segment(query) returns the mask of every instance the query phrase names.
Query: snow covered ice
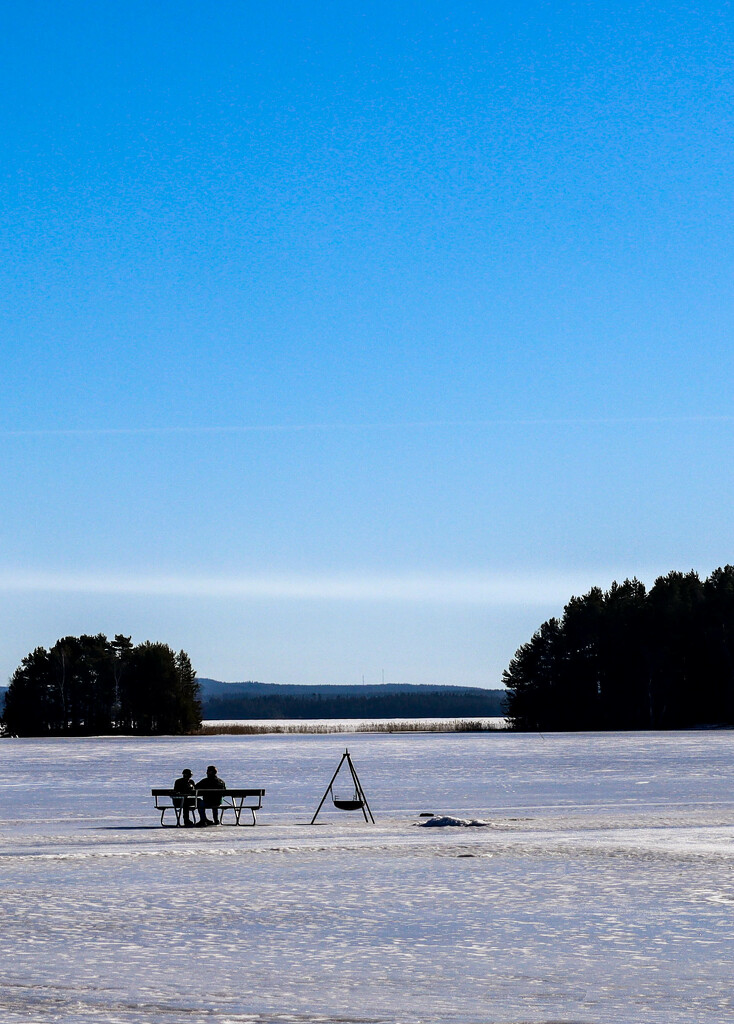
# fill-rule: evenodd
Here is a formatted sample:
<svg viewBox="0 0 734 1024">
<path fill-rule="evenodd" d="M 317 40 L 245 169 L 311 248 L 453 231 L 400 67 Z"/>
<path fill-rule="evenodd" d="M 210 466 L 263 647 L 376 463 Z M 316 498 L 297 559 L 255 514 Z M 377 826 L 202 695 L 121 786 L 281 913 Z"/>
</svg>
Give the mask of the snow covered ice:
<svg viewBox="0 0 734 1024">
<path fill-rule="evenodd" d="M 267 1024 L 349 1022 L 652 1024 L 719 1024 L 734 1020 L 731 967 L 734 956 L 734 734 L 727 732 L 557 735 L 468 734 L 350 735 L 346 741 L 378 824 L 324 806 L 316 826 L 307 825 L 343 752 L 346 738 L 330 735 L 134 739 L 0 740 L 0 1022 L 136 1024 Z M 267 789 L 258 828 L 162 829 L 149 792 L 152 786 L 169 786 L 185 766 L 199 776 L 211 762 L 229 784 Z M 421 812 L 490 823 L 484 828 L 416 828 Z"/>
</svg>

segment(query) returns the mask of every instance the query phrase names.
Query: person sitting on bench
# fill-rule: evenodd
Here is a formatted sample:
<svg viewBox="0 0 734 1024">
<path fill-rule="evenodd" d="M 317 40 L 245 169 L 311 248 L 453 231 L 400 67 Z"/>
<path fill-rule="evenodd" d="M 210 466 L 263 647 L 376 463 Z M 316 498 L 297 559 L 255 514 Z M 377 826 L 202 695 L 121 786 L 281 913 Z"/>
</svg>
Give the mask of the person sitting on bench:
<svg viewBox="0 0 734 1024">
<path fill-rule="evenodd" d="M 216 825 L 220 823 L 218 809 L 221 803 L 221 791 L 226 789 L 226 784 L 217 774 L 216 766 L 210 765 L 207 769 L 207 776 L 196 785 L 196 789 L 210 792 L 199 793 L 198 805 L 199 821 L 199 826 Z M 209 820 L 206 815 L 206 808 L 211 809 L 213 821 Z"/>
<path fill-rule="evenodd" d="M 194 808 L 195 804 L 195 786 L 192 778 L 193 774 L 191 769 L 186 768 L 182 772 L 181 777 L 174 781 L 174 792 L 182 794 L 180 798 L 176 796 L 173 799 L 174 807 L 182 807 L 184 827 L 190 827 L 196 823 L 190 819 L 190 810 Z"/>
</svg>

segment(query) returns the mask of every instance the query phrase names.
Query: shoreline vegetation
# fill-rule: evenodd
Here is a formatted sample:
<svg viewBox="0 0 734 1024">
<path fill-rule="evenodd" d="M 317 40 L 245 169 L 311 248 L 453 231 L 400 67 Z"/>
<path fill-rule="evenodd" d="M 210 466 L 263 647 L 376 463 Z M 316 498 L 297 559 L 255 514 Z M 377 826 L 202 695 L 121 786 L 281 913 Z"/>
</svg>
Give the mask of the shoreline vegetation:
<svg viewBox="0 0 734 1024">
<path fill-rule="evenodd" d="M 275 720 L 265 723 L 246 722 L 218 724 L 203 722 L 200 729 L 191 734 L 197 736 L 235 735 L 302 734 L 403 733 L 428 733 L 501 732 L 508 731 L 508 724 L 503 719 L 483 720 L 448 719 L 444 721 L 399 721 L 361 722 L 348 726 L 343 722 L 310 722 L 306 720 L 286 722 Z"/>
</svg>

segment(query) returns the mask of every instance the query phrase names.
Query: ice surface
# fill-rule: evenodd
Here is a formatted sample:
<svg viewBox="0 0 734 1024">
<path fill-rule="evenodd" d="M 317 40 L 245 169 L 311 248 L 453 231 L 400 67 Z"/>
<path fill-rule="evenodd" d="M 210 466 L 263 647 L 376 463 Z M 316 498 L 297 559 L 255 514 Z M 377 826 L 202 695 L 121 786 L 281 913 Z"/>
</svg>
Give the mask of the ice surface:
<svg viewBox="0 0 734 1024">
<path fill-rule="evenodd" d="M 734 957 L 734 734 L 729 731 L 600 735 L 418 734 L 228 736 L 212 738 L 0 740 L 0 1022 L 128 1024 L 342 1022 L 457 1024 L 561 1021 L 576 1024 L 719 1024 L 734 1020 L 730 966 Z M 202 773 L 213 762 L 229 784 L 267 789 L 258 828 L 161 829 L 150 797 L 151 786 L 169 786 L 185 765 Z M 315 827 L 308 825 L 347 741 L 377 824 L 366 825 L 361 815 L 324 807 Z M 486 828 L 415 828 L 421 812 L 489 821 Z"/>
</svg>

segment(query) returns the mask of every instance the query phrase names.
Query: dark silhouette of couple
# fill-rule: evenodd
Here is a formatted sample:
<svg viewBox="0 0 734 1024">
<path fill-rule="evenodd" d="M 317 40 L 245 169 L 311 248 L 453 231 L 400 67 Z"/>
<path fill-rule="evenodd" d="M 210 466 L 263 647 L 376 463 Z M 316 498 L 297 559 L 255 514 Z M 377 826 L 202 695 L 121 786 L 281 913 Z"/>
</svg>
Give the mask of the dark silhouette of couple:
<svg viewBox="0 0 734 1024">
<path fill-rule="evenodd" d="M 197 783 L 193 783 L 193 771 L 188 768 L 184 769 L 174 784 L 174 792 L 181 795 L 174 798 L 174 803 L 182 808 L 184 827 L 217 825 L 221 823 L 219 813 L 222 791 L 226 790 L 226 783 L 218 776 L 216 767 L 210 764 L 206 771 L 206 777 Z M 198 822 L 193 821 L 190 815 L 195 806 L 199 817 Z M 211 810 L 212 820 L 207 817 L 206 809 Z"/>
</svg>

